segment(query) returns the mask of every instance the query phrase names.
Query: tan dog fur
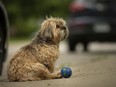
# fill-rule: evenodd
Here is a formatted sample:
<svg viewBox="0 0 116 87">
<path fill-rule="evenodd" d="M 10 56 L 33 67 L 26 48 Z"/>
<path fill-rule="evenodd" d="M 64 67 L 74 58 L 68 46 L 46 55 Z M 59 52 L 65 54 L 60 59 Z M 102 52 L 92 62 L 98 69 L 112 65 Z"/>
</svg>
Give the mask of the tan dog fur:
<svg viewBox="0 0 116 87">
<path fill-rule="evenodd" d="M 68 30 L 66 26 L 66 22 L 62 19 L 61 18 L 57 18 L 49 17 L 51 18 L 47 18 L 41 25 L 41 29 L 40 30 L 32 41 L 32 42 L 25 46 L 20 49 L 13 57 L 10 61 L 9 63 L 7 72 L 9 81 L 33 81 L 37 80 L 52 79 L 61 78 L 61 76 L 60 72 L 54 72 L 54 64 L 57 59 L 58 59 L 59 53 L 59 45 L 60 41 L 64 40 L 68 35 Z"/>
</svg>

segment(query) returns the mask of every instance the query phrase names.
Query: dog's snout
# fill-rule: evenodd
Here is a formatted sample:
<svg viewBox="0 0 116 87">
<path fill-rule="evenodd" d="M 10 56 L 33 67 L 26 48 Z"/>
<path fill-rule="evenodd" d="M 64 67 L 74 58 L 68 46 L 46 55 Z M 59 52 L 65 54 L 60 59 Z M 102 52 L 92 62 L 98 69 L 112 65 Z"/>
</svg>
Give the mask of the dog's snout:
<svg viewBox="0 0 116 87">
<path fill-rule="evenodd" d="M 61 29 L 66 30 L 66 27 L 64 26 L 61 27 L 63 28 Z"/>
<path fill-rule="evenodd" d="M 66 30 L 66 26 L 62 26 L 58 25 L 55 27 L 62 29 L 62 30 Z"/>
</svg>

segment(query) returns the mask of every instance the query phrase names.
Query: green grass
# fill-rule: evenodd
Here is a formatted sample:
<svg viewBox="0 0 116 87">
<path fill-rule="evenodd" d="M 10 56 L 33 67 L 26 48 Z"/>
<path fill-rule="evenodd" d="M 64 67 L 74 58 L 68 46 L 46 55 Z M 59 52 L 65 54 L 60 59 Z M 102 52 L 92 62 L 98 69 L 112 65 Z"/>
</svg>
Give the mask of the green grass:
<svg viewBox="0 0 116 87">
<path fill-rule="evenodd" d="M 26 43 L 32 40 L 31 38 L 23 37 L 20 37 L 16 38 L 11 38 L 9 39 L 9 43 Z"/>
</svg>

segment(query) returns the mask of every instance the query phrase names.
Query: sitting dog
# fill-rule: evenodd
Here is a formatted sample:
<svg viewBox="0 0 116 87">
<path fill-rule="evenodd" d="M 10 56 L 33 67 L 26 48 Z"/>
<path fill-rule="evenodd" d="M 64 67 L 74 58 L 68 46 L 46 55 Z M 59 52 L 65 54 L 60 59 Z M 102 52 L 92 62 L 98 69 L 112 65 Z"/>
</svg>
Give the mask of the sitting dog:
<svg viewBox="0 0 116 87">
<path fill-rule="evenodd" d="M 8 66 L 7 73 L 9 81 L 33 81 L 40 80 L 51 79 L 55 79 L 62 78 L 62 77 L 60 72 L 54 72 L 54 64 L 57 59 L 58 59 L 59 53 L 59 45 L 60 41 L 64 40 L 68 35 L 69 33 L 68 29 L 64 20 L 60 18 L 56 18 L 50 17 L 51 18 L 46 18 L 46 20 L 41 24 L 41 28 L 40 30 L 32 41 L 32 42 L 25 46 L 20 49 L 13 57 L 10 61 Z"/>
</svg>

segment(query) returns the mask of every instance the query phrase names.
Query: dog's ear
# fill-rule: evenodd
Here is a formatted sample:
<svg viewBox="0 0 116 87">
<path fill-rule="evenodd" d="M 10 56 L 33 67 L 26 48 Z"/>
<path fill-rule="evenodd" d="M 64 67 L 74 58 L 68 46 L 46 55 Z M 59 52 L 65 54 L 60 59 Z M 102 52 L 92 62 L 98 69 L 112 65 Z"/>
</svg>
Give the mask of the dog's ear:
<svg viewBox="0 0 116 87">
<path fill-rule="evenodd" d="M 48 26 L 46 26 L 42 27 L 42 29 L 39 34 L 39 36 L 40 36 L 42 40 L 47 41 L 51 40 L 51 39 L 53 35 L 52 34 L 52 26 L 50 25 Z"/>
<path fill-rule="evenodd" d="M 52 38 L 52 26 L 50 25 L 44 29 L 44 36 L 48 39 Z"/>
</svg>

